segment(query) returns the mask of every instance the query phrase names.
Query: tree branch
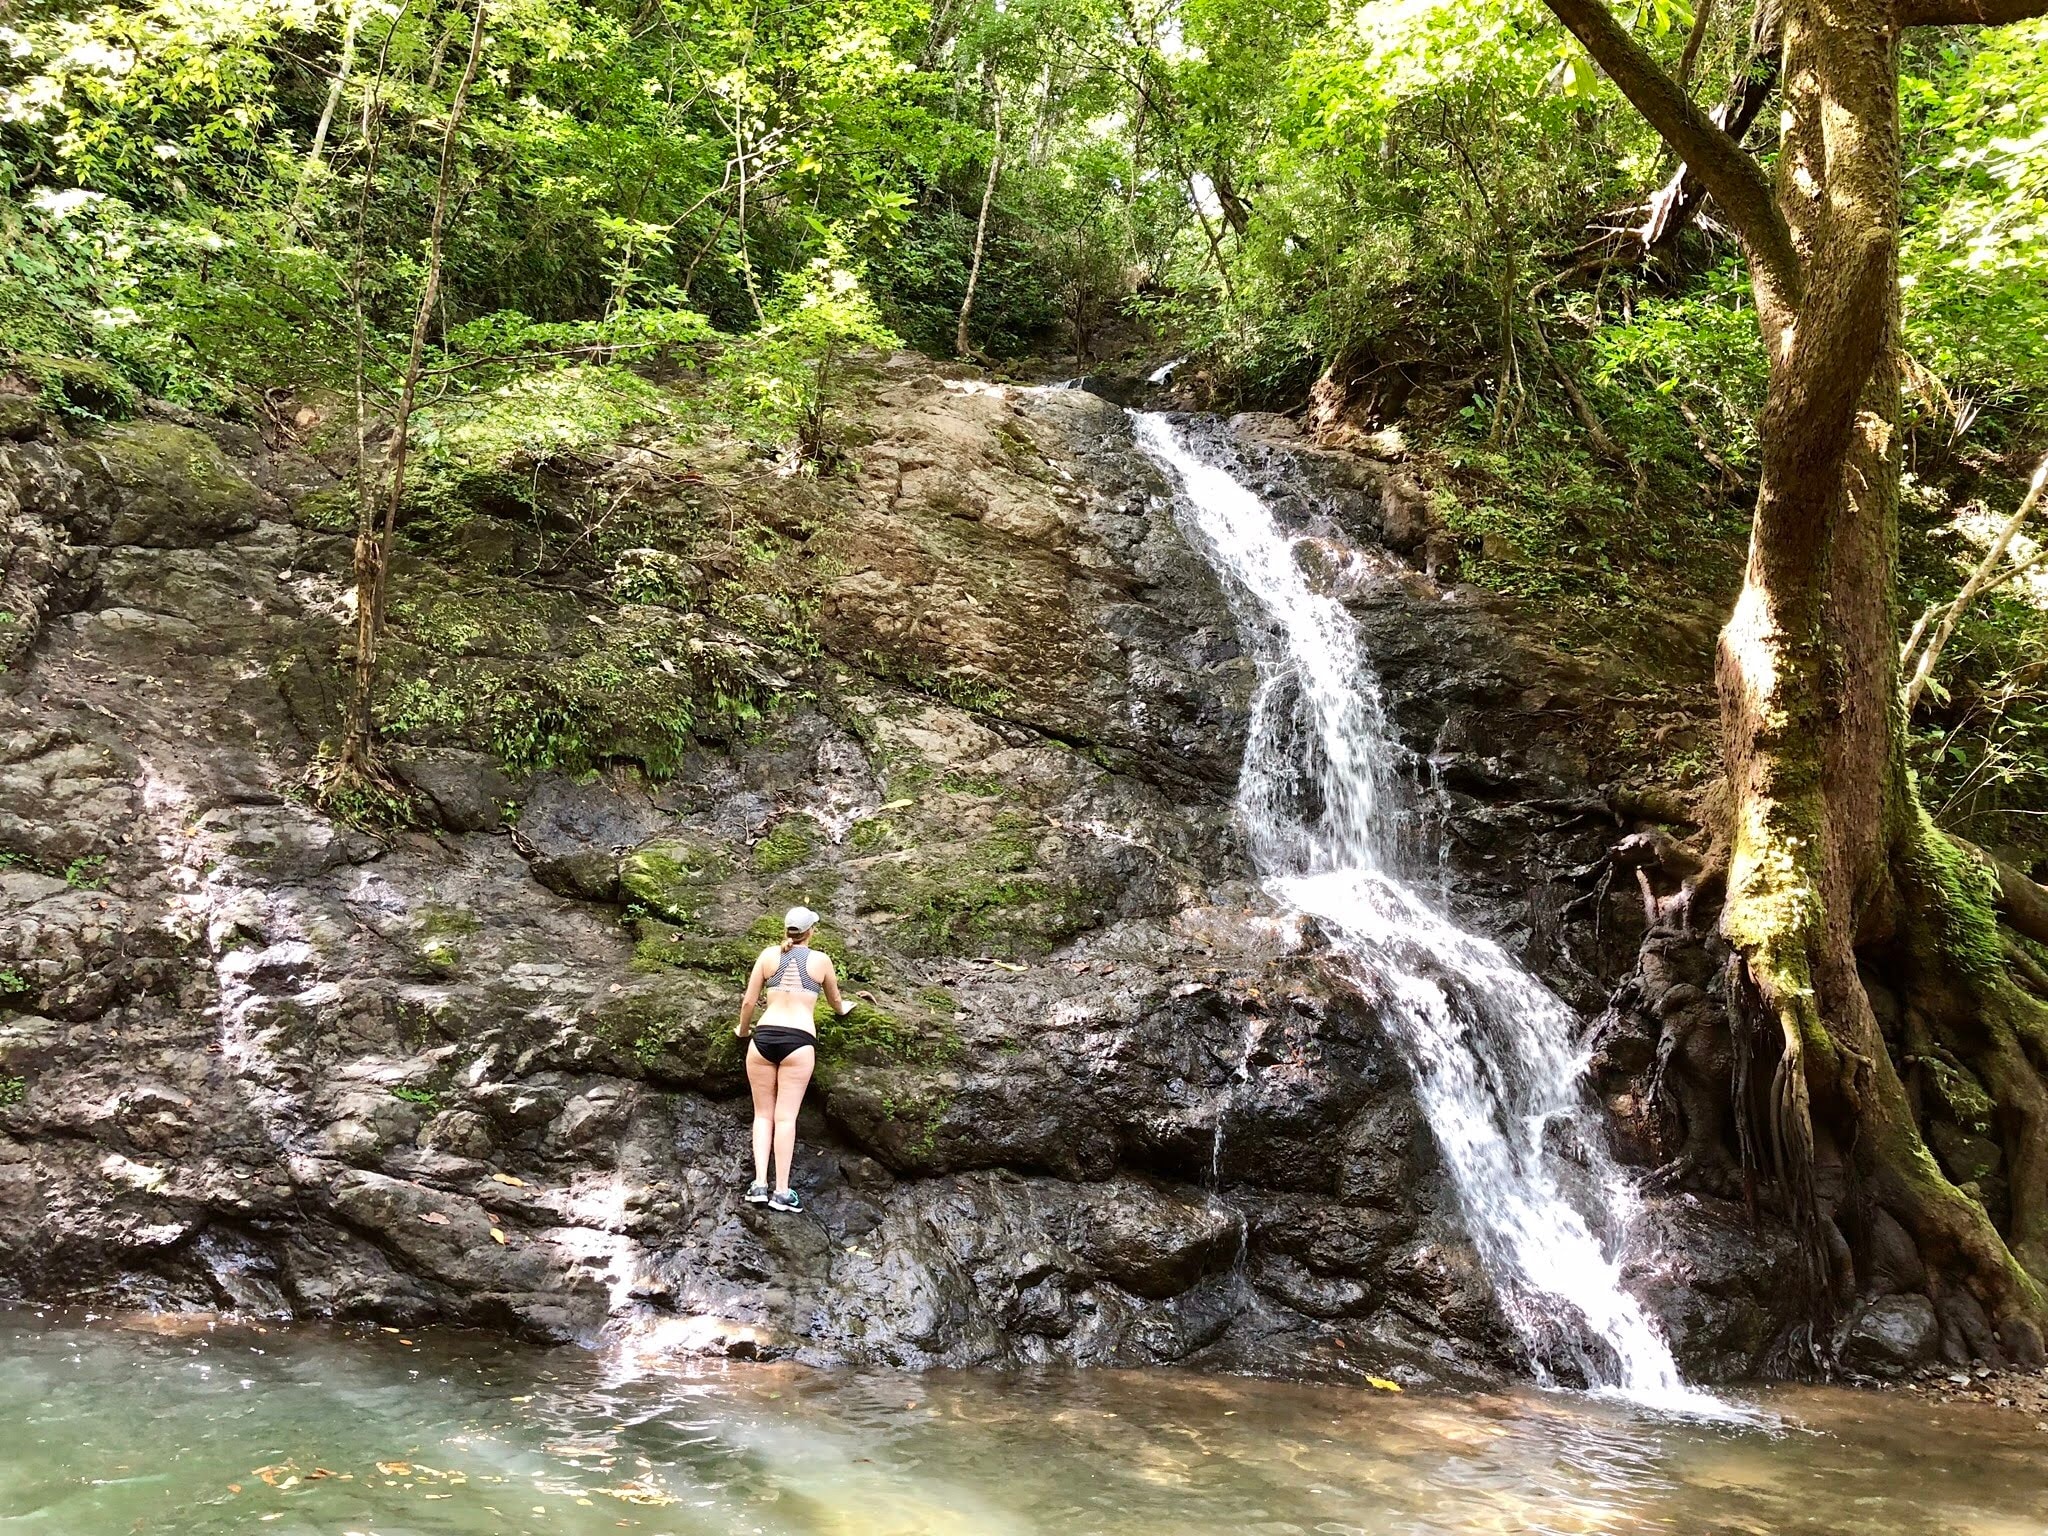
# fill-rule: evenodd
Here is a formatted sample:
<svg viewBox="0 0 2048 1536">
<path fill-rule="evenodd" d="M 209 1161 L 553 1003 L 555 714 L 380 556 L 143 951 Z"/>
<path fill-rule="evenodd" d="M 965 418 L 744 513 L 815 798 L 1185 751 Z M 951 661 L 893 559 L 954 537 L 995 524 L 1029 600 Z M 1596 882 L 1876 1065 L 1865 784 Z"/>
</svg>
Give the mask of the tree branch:
<svg viewBox="0 0 2048 1536">
<path fill-rule="evenodd" d="M 1924 689 L 1945 644 L 1974 599 L 1993 582 L 1993 576 L 2015 535 L 2041 498 L 2048 481 L 2048 456 L 2044 456 L 2034 473 L 2027 491 L 2016 510 L 2001 528 L 1988 551 L 1970 575 L 1955 599 L 1948 605 L 1902 687 L 1904 708 L 1910 713 Z M 1912 648 L 1923 628 L 1917 625 L 1913 639 L 1908 642 L 1906 660 L 1912 661 Z"/>
<path fill-rule="evenodd" d="M 1739 232 L 1752 258 L 1786 300 L 1796 301 L 1801 289 L 1800 269 L 1787 225 L 1776 207 L 1768 180 L 1757 163 L 1668 76 L 1608 10 L 1603 0 L 1544 0 L 1631 103 L 1696 174 Z M 1987 4 L 2006 4 L 2015 0 L 1983 0 Z"/>
<path fill-rule="evenodd" d="M 1998 25 L 2048 15 L 2048 0 L 1900 0 L 1897 15 L 1899 27 L 1945 25 Z"/>
</svg>

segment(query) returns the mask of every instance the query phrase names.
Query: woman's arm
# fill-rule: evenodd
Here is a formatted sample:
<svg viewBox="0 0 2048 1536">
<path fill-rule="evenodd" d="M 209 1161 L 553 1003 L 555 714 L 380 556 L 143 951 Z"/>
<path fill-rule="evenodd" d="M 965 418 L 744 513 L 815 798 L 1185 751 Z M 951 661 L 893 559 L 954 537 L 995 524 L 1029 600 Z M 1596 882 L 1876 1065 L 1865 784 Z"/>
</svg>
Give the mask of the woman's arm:
<svg viewBox="0 0 2048 1536">
<path fill-rule="evenodd" d="M 825 966 L 823 977 L 819 978 L 826 998 L 836 1015 L 842 1017 L 852 1010 L 853 1002 L 842 999 L 834 964 L 829 956 L 824 958 Z"/>
<path fill-rule="evenodd" d="M 765 952 L 755 962 L 740 1010 L 738 1022 L 734 1032 L 737 1037 L 746 1038 L 750 1035 L 753 1015 L 758 1004 L 766 975 L 767 956 Z"/>
</svg>

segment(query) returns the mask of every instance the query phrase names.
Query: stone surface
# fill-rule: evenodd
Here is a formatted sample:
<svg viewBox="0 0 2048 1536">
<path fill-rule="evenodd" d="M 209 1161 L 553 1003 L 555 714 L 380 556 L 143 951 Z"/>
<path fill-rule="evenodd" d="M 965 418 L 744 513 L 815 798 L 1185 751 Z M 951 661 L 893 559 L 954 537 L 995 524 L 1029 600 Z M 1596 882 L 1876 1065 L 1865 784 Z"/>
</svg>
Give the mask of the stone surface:
<svg viewBox="0 0 2048 1536">
<path fill-rule="evenodd" d="M 1895 1376 L 1933 1361 L 1940 1345 L 1940 1327 L 1933 1303 L 1924 1295 L 1910 1294 L 1878 1297 L 1863 1306 L 1849 1325 L 1839 1355 L 1844 1369 L 1881 1376 Z"/>
<path fill-rule="evenodd" d="M 758 728 L 705 722 L 658 783 L 630 762 L 515 774 L 459 741 L 409 743 L 398 761 L 428 824 L 373 837 L 308 809 L 303 778 L 335 700 L 347 549 L 303 509 L 333 483 L 295 451 L 148 421 L 80 440 L 48 428 L 0 443 L 0 508 L 24 533 L 4 572 L 32 632 L 0 677 L 0 1280 L 31 1297 L 494 1327 L 554 1339 L 632 1330 L 654 1347 L 896 1365 L 1197 1360 L 1233 1368 L 1459 1379 L 1505 1368 L 1515 1353 L 1458 1219 L 1402 1066 L 1366 1003 L 1317 964 L 1316 943 L 1258 893 L 1229 815 L 1251 679 L 1224 603 L 1114 406 L 1081 391 L 1004 391 L 898 364 L 862 384 L 856 471 L 774 490 L 752 512 L 801 547 L 788 590 L 710 611 L 610 604 L 598 587 L 513 589 L 493 622 L 651 626 L 785 680 Z M 1658 1013 L 1704 1006 L 1701 939 L 1674 936 L 1666 976 L 1639 975 L 1642 906 L 1604 861 L 1630 824 L 1594 793 L 1569 691 L 1593 686 L 1581 668 L 1524 646 L 1486 601 L 1421 573 L 1432 533 L 1382 464 L 1316 452 L 1259 418 L 1238 424 L 1248 462 L 1324 543 L 1383 670 L 1419 811 L 1447 834 L 1446 896 L 1589 1013 L 1634 985 L 1607 1028 L 1618 1096 L 1656 1061 Z M 777 1217 L 746 1206 L 748 1101 L 731 1024 L 746 967 L 792 901 L 814 905 L 861 1008 L 827 1031 L 796 1172 L 809 1212 Z M 1640 1279 L 1705 1370 L 1738 1375 L 1770 1362 L 1792 1312 L 1772 1239 L 1670 1200 L 1671 1252 Z M 710 547 L 632 567 L 698 591 L 736 564 Z M 533 553 L 522 526 L 480 518 L 461 558 Z M 811 613 L 817 646 L 770 652 L 761 631 Z M 400 577 L 424 592 L 454 578 L 418 551 Z"/>
</svg>

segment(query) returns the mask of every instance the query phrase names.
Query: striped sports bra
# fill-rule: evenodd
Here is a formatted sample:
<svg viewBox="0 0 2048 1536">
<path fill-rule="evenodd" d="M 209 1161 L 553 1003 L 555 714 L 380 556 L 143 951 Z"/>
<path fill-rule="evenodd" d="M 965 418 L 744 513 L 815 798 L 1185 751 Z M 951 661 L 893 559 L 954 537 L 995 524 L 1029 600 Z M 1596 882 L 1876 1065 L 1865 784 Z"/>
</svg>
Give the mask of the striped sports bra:
<svg viewBox="0 0 2048 1536">
<path fill-rule="evenodd" d="M 808 972 L 808 960 L 812 952 L 808 945 L 798 944 L 787 951 L 769 983 L 769 990 L 789 990 L 800 986 L 805 991 L 816 995 L 822 991 L 821 983 L 813 979 Z"/>
</svg>

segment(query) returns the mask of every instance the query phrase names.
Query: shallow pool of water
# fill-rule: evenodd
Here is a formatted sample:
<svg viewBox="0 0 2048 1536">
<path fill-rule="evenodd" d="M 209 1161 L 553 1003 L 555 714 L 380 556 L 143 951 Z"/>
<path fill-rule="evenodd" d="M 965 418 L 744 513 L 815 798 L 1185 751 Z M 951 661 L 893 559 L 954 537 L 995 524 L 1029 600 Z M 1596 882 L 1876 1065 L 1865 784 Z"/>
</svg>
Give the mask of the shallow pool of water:
<svg viewBox="0 0 2048 1536">
<path fill-rule="evenodd" d="M 1634 1533 L 1957 1533 L 2038 1536 L 2048 1531 L 2048 1436 L 2024 1415 L 1841 1390 L 1783 1389 L 1752 1398 L 1778 1417 L 1777 1429 L 1687 1423 L 1566 1394 L 1428 1395 L 1163 1372 L 899 1375 L 822 1373 L 775 1366 L 662 1366 L 621 1353 L 524 1350 L 479 1339 L 219 1325 L 176 1319 L 82 1319 L 0 1312 L 0 1531 L 67 1535 L 510 1536 L 514 1533 L 831 1533 L 836 1536 L 990 1533 Z"/>
</svg>

